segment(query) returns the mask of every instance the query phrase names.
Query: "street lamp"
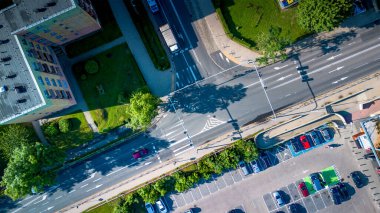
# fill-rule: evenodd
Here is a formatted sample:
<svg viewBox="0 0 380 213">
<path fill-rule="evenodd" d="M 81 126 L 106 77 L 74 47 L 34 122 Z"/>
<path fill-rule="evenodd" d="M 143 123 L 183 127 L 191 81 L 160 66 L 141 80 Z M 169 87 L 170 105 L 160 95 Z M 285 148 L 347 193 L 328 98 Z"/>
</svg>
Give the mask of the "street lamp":
<svg viewBox="0 0 380 213">
<path fill-rule="evenodd" d="M 256 66 L 254 61 L 253 60 L 249 60 L 248 63 L 252 63 L 254 66 L 255 70 L 260 82 L 263 89 L 266 97 L 267 99 L 273 114 L 275 120 L 277 118 L 276 114 L 271 103 L 268 95 L 266 91 L 267 87 L 265 86 L 260 74 L 259 73 Z"/>
</svg>

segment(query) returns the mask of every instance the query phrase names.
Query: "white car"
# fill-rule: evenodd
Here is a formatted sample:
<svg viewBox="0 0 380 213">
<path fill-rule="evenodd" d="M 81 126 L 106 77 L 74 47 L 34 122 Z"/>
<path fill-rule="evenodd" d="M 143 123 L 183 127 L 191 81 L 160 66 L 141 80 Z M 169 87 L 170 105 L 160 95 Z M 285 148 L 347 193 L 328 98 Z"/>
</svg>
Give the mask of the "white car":
<svg viewBox="0 0 380 213">
<path fill-rule="evenodd" d="M 162 199 L 161 197 L 157 202 L 156 200 L 156 204 L 158 209 L 160 213 L 167 213 L 168 211 L 168 210 L 165 204 Z"/>
<path fill-rule="evenodd" d="M 153 205 L 149 203 L 146 203 L 145 206 L 148 213 L 155 213 L 155 211 Z"/>
</svg>

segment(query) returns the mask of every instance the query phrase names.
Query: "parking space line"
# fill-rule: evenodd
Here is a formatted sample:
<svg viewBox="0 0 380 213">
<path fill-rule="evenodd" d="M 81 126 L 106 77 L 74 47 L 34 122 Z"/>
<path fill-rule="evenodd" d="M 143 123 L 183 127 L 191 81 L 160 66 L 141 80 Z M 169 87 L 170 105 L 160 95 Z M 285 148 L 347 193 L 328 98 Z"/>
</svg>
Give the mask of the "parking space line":
<svg viewBox="0 0 380 213">
<path fill-rule="evenodd" d="M 189 191 L 193 199 L 192 203 L 193 202 L 197 200 L 195 199 L 193 194 L 192 191 L 189 190 L 188 193 Z"/>
<path fill-rule="evenodd" d="M 224 177 L 224 175 L 223 175 L 219 177 L 222 177 L 224 184 L 225 182 L 226 187 L 229 186 L 225 180 Z"/>
<path fill-rule="evenodd" d="M 236 183 L 238 182 L 236 181 L 235 180 L 233 174 L 232 175 L 233 170 L 232 170 L 228 172 L 235 184 Z"/>
<path fill-rule="evenodd" d="M 203 197 L 203 196 L 199 188 L 199 185 L 197 185 L 197 187 L 193 190 L 197 190 L 198 188 L 198 191 L 201 197 L 200 199 L 204 198 Z M 197 200 L 193 199 L 196 201 L 199 201 Z"/>
<path fill-rule="evenodd" d="M 323 208 L 327 208 L 327 206 L 324 201 L 320 192 L 319 193 L 319 194 L 323 203 L 325 207 Z"/>
<path fill-rule="evenodd" d="M 177 208 L 178 207 L 179 207 L 177 202 L 175 198 L 173 197 L 174 202 Z M 167 201 L 166 203 L 168 203 Z"/>
<path fill-rule="evenodd" d="M 187 201 L 183 195 L 183 193 L 180 193 L 185 203 L 187 204 Z"/>
<path fill-rule="evenodd" d="M 210 196 L 212 194 L 208 186 L 208 183 L 207 185 L 205 180 L 205 182 L 204 185 L 205 183 L 207 190 L 208 188 L 209 194 Z M 211 177 L 212 179 L 212 176 Z M 219 189 L 218 188 L 218 190 L 219 190 Z"/>
</svg>

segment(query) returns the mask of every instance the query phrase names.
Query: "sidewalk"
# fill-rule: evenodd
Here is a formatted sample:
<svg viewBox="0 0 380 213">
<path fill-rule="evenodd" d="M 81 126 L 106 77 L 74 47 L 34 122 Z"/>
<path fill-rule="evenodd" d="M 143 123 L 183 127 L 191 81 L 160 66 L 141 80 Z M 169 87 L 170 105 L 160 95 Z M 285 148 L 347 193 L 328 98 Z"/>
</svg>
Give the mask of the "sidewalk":
<svg viewBox="0 0 380 213">
<path fill-rule="evenodd" d="M 123 35 L 123 37 L 127 43 L 141 71 L 148 86 L 153 94 L 160 97 L 169 94 L 171 91 L 171 83 L 172 85 L 171 76 L 172 78 L 171 72 L 166 72 L 157 70 L 151 60 L 149 55 L 139 34 L 130 17 L 129 12 L 124 4 L 123 0 L 108 0 L 116 20 Z"/>
<path fill-rule="evenodd" d="M 231 134 L 225 134 L 210 142 L 197 147 L 197 149 L 192 149 L 185 153 L 161 164 L 156 167 L 149 170 L 102 191 L 63 209 L 60 211 L 77 212 L 81 212 L 99 203 L 99 200 L 111 200 L 115 197 L 130 190 L 151 180 L 172 172 L 177 168 L 195 159 L 198 159 L 205 155 L 214 152 L 217 148 L 233 143 L 230 139 Z M 288 121 L 294 114 L 301 113 L 305 113 L 305 107 L 314 107 L 314 103 L 310 102 L 306 102 L 291 107 L 280 112 L 277 120 L 268 120 L 262 123 L 254 123 L 242 128 L 242 136 L 246 137 L 262 130 L 270 128 L 280 123 Z M 317 98 L 318 101 L 321 105 L 330 100 L 337 100 L 339 96 L 357 92 L 365 88 L 371 87 L 371 85 L 377 85 L 380 80 L 379 74 L 378 76 L 372 75 L 363 78 L 355 82 L 337 89 L 328 93 L 322 95 Z M 308 115 L 301 119 L 305 124 L 309 121 Z M 378 94 L 380 91 L 376 90 Z"/>
</svg>

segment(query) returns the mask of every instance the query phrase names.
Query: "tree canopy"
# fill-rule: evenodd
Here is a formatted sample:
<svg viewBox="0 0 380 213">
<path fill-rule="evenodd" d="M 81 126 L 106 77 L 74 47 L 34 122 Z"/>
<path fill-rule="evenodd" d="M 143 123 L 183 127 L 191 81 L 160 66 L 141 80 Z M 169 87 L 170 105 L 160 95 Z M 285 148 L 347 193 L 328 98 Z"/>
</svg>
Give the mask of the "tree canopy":
<svg viewBox="0 0 380 213">
<path fill-rule="evenodd" d="M 30 193 L 32 189 L 36 192 L 42 191 L 44 186 L 48 186 L 53 184 L 56 176 L 56 174 L 52 169 L 53 167 L 58 165 L 64 161 L 64 153 L 54 147 L 44 145 L 37 142 L 33 144 L 24 144 L 20 147 L 15 149 L 6 169 L 5 169 L 1 185 L 5 187 L 5 194 L 15 200 L 24 196 Z"/>
<path fill-rule="evenodd" d="M 298 21 L 301 27 L 307 30 L 316 32 L 329 31 L 340 24 L 342 20 L 348 16 L 351 9 L 353 5 L 351 0 L 333 0 L 335 1 L 327 0 L 302 0 L 299 4 L 297 9 Z"/>
<path fill-rule="evenodd" d="M 18 124 L 10 124 L 12 125 L 3 126 L 0 132 L 0 150 L 5 158 L 8 160 L 10 159 L 12 155 L 14 150 L 24 144 L 27 144 L 36 139 L 33 130 L 30 129 L 22 125 Z"/>
<path fill-rule="evenodd" d="M 260 50 L 263 54 L 263 57 L 258 58 L 257 60 L 259 64 L 266 64 L 271 60 L 275 60 L 278 56 L 283 59 L 287 58 L 286 57 L 285 48 L 289 43 L 289 40 L 285 38 L 280 36 L 281 32 L 281 28 L 271 26 L 268 32 L 262 32 L 259 36 L 257 41 L 257 45 Z"/>
<path fill-rule="evenodd" d="M 135 130 L 139 129 L 143 129 L 143 130 L 147 129 L 151 122 L 154 117 L 158 114 L 157 109 L 158 104 L 160 103 L 160 99 L 147 92 L 140 90 L 134 93 L 133 93 L 126 110 L 126 113 L 129 121 L 128 122 L 127 126 L 130 127 Z"/>
</svg>

